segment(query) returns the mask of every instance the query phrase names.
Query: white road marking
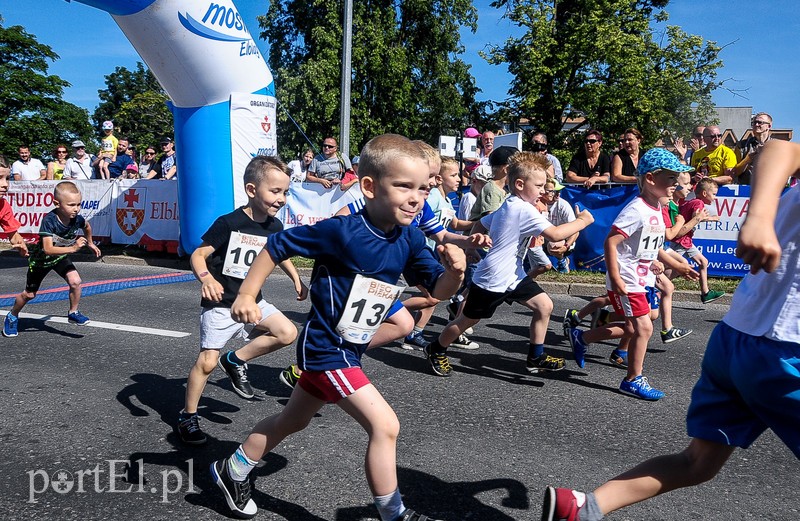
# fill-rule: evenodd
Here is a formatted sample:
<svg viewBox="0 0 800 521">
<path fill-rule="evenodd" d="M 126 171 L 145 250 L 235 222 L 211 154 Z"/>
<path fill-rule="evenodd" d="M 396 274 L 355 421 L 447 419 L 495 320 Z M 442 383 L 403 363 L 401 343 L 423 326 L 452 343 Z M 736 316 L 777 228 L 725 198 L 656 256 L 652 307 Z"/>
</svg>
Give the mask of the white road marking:
<svg viewBox="0 0 800 521">
<path fill-rule="evenodd" d="M 139 333 L 176 338 L 182 338 L 191 335 L 191 333 L 185 332 L 119 324 L 90 320 L 90 322 L 84 326 L 76 326 L 79 327 L 92 327 Z M 30 319 L 56 323 L 69 324 L 68 318 L 60 316 L 44 315 L 28 313 L 20 313 L 20 318 Z M 5 316 L 9 311 L 0 311 L 0 315 Z"/>
</svg>

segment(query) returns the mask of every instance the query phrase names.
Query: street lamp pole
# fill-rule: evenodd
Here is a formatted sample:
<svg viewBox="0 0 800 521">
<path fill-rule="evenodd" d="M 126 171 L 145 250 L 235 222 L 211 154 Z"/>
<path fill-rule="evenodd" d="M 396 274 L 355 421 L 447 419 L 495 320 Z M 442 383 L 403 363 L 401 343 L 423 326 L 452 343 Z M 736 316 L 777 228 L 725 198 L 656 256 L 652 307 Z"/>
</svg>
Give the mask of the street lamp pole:
<svg viewBox="0 0 800 521">
<path fill-rule="evenodd" d="M 340 130 L 339 147 L 341 151 L 345 156 L 349 156 L 350 116 L 351 81 L 352 71 L 351 66 L 352 44 L 352 21 L 353 13 L 352 0 L 344 0 L 344 9 L 343 43 L 342 66 L 341 88 L 340 109 Z"/>
</svg>

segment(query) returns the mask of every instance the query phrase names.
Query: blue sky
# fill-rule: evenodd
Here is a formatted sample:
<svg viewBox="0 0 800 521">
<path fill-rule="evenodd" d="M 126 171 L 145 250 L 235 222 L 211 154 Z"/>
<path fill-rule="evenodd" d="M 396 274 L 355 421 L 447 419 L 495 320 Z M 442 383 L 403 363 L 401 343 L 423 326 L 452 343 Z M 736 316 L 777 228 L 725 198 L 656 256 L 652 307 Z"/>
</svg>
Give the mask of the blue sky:
<svg viewBox="0 0 800 521">
<path fill-rule="evenodd" d="M 725 66 L 719 73 L 719 79 L 728 79 L 729 88 L 743 91 L 738 96 L 720 88 L 713 96 L 718 106 L 752 106 L 757 111 L 766 111 L 773 115 L 776 128 L 794 128 L 794 141 L 800 141 L 800 105 L 799 101 L 800 75 L 797 59 L 800 53 L 800 3 L 795 0 L 773 0 L 769 2 L 700 0 L 674 0 L 669 4 L 670 24 L 679 25 L 686 31 L 727 46 L 721 53 Z M 97 91 L 105 86 L 103 78 L 117 66 L 134 68 L 139 56 L 108 14 L 80 3 L 61 0 L 0 0 L 0 12 L 6 25 L 21 25 L 60 55 L 61 59 L 51 65 L 50 71 L 72 83 L 65 93 L 65 100 L 93 111 L 97 104 Z M 466 52 L 464 59 L 473 66 L 472 71 L 482 92 L 478 99 L 505 99 L 510 77 L 505 68 L 486 64 L 477 54 L 488 44 L 501 44 L 516 29 L 501 18 L 502 12 L 489 7 L 490 0 L 475 0 L 479 13 L 477 33 L 461 32 Z M 269 0 L 233 0 L 254 36 L 260 34 L 255 17 L 266 12 Z M 267 42 L 256 40 L 265 55 Z"/>
</svg>

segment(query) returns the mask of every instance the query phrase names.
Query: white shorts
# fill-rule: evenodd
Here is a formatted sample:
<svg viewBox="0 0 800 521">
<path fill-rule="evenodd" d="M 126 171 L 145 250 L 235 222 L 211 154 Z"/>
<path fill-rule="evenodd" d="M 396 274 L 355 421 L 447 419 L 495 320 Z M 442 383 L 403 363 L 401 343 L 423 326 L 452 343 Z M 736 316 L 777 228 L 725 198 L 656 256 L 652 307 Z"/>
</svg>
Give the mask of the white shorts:
<svg viewBox="0 0 800 521">
<path fill-rule="evenodd" d="M 231 316 L 231 309 L 223 307 L 207 308 L 202 310 L 200 318 L 200 348 L 218 350 L 223 348 L 228 341 L 238 336 L 248 341 L 255 325 L 235 322 Z M 263 299 L 257 302 L 262 314 L 262 322 L 272 315 L 281 312 Z"/>
<path fill-rule="evenodd" d="M 532 270 L 540 267 L 544 267 L 551 266 L 551 262 L 548 256 L 545 252 L 542 246 L 538 246 L 533 248 L 529 248 L 527 252 L 528 261 Z"/>
</svg>

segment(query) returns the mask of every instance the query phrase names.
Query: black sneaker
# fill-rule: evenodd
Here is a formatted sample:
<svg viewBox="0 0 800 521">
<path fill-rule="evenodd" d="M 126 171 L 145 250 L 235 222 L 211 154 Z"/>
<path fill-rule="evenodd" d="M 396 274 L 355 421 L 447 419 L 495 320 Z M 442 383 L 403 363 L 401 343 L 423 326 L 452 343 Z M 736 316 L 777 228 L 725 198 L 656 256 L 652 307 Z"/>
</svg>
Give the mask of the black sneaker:
<svg viewBox="0 0 800 521">
<path fill-rule="evenodd" d="M 666 344 L 671 343 L 684 337 L 690 335 L 693 331 L 689 329 L 683 329 L 675 327 L 671 327 L 667 332 L 662 330 L 660 335 L 663 343 Z"/>
<path fill-rule="evenodd" d="M 286 385 L 293 389 L 296 385 L 299 380 L 301 375 L 298 373 L 299 369 L 297 365 L 292 364 L 281 372 L 279 376 L 280 381 Z"/>
<path fill-rule="evenodd" d="M 220 356 L 218 363 L 219 367 L 225 371 L 229 377 L 234 391 L 242 397 L 247 399 L 254 398 L 254 392 L 249 382 L 247 374 L 247 364 L 238 365 L 228 360 L 227 353 Z"/>
<path fill-rule="evenodd" d="M 406 509 L 397 519 L 396 521 L 440 521 L 429 517 L 418 513 L 410 509 Z"/>
<path fill-rule="evenodd" d="M 449 320 L 454 320 L 458 314 L 458 310 L 460 306 L 460 302 L 456 300 L 451 299 L 446 307 L 449 316 Z"/>
<path fill-rule="evenodd" d="M 563 321 L 563 327 L 565 331 L 569 328 L 576 328 L 581 324 L 581 320 L 578 316 L 578 310 L 572 309 L 567 309 Z M 566 331 L 565 334 L 566 337 Z"/>
<path fill-rule="evenodd" d="M 595 310 L 592 314 L 590 325 L 590 329 L 594 329 L 598 327 L 602 327 L 606 325 L 609 321 L 610 313 L 607 309 L 602 308 Z"/>
<path fill-rule="evenodd" d="M 545 353 L 536 358 L 528 357 L 526 365 L 527 371 L 531 374 L 536 374 L 549 371 L 559 371 L 565 368 L 565 362 L 564 358 L 553 357 Z"/>
<path fill-rule="evenodd" d="M 449 359 L 446 354 L 443 353 L 439 354 L 430 352 L 430 346 L 426 346 L 423 350 L 434 373 L 439 376 L 445 377 L 449 377 L 452 371 L 452 368 L 450 364 Z"/>
<path fill-rule="evenodd" d="M 183 443 L 191 445 L 201 445 L 207 443 L 207 437 L 202 431 L 199 426 L 199 417 L 196 413 L 191 415 L 183 414 L 179 415 L 176 430 L 179 437 Z"/>
<path fill-rule="evenodd" d="M 232 479 L 229 475 L 227 469 L 228 458 L 212 462 L 210 469 L 213 480 L 223 493 L 228 506 L 236 517 L 247 519 L 254 517 L 257 512 L 257 507 L 250 497 L 251 493 L 251 487 L 249 479 L 240 482 Z"/>
</svg>

